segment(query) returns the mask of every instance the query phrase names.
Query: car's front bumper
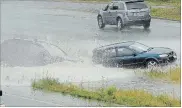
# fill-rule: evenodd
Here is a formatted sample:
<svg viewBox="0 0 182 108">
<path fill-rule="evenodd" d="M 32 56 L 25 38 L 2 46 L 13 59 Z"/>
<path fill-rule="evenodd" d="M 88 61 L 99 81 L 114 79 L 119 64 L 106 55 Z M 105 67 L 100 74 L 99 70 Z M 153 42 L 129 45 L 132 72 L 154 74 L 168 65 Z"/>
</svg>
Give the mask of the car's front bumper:
<svg viewBox="0 0 182 108">
<path fill-rule="evenodd" d="M 177 58 L 178 57 L 172 57 L 168 58 L 164 58 L 159 60 L 159 64 L 163 66 L 164 65 L 166 65 L 176 62 Z"/>
</svg>

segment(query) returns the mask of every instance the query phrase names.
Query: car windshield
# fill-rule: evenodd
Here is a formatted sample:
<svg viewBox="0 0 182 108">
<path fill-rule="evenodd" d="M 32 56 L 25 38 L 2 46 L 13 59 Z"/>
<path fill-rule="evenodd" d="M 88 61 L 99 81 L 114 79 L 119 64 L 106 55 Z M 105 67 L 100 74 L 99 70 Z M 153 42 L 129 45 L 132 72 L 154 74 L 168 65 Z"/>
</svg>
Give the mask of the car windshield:
<svg viewBox="0 0 182 108">
<path fill-rule="evenodd" d="M 150 47 L 139 43 L 135 43 L 131 45 L 130 44 L 129 48 L 133 49 L 139 53 L 145 52 L 149 50 L 150 48 Z"/>
<path fill-rule="evenodd" d="M 128 10 L 137 9 L 142 9 L 147 8 L 147 5 L 143 2 L 126 2 L 126 6 Z"/>
</svg>

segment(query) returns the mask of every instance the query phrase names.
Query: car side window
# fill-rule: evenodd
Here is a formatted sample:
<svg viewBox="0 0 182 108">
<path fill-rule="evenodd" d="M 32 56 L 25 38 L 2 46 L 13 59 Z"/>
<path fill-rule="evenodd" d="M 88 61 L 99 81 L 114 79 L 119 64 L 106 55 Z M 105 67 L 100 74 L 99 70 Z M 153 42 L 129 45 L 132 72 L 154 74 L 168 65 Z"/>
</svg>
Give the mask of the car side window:
<svg viewBox="0 0 182 108">
<path fill-rule="evenodd" d="M 124 10 L 124 4 L 122 3 L 113 3 L 112 8 L 111 6 L 110 10 Z M 119 8 L 116 8 L 117 7 Z"/>
<path fill-rule="evenodd" d="M 118 10 L 120 8 L 120 4 L 118 3 L 113 3 L 113 9 L 111 10 Z M 117 8 L 116 9 L 116 7 L 117 7 Z"/>
<path fill-rule="evenodd" d="M 109 49 L 105 51 L 104 55 L 107 57 L 115 57 L 116 56 L 116 52 L 115 48 L 111 48 L 113 49 Z"/>
<path fill-rule="evenodd" d="M 121 57 L 124 56 L 131 56 L 135 53 L 131 50 L 126 48 L 118 48 L 117 51 L 117 56 Z"/>
</svg>

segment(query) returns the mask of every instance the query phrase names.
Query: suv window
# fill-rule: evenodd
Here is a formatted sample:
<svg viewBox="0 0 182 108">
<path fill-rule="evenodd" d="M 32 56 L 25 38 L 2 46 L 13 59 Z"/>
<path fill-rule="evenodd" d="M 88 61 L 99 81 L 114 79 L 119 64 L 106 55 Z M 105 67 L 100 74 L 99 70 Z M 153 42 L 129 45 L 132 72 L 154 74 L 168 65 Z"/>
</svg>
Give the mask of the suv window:
<svg viewBox="0 0 182 108">
<path fill-rule="evenodd" d="M 115 48 L 111 48 L 113 49 L 108 49 L 104 52 L 104 56 L 109 57 L 115 57 L 116 56 L 116 52 Z"/>
<path fill-rule="evenodd" d="M 124 56 L 129 56 L 133 55 L 133 51 L 129 49 L 125 48 L 119 48 L 117 49 L 118 53 L 117 51 L 117 56 L 121 56 L 119 57 Z"/>
<path fill-rule="evenodd" d="M 124 10 L 124 4 L 122 3 L 114 3 L 113 6 L 118 6 L 118 10 Z"/>
<path fill-rule="evenodd" d="M 112 3 L 110 4 L 109 5 L 109 9 L 112 10 L 124 10 L 124 4 L 122 3 Z M 119 8 L 117 9 L 113 9 L 114 6 L 117 6 Z"/>
<path fill-rule="evenodd" d="M 137 9 L 141 9 L 148 8 L 146 4 L 143 2 L 126 2 L 126 6 L 128 10 Z"/>
</svg>

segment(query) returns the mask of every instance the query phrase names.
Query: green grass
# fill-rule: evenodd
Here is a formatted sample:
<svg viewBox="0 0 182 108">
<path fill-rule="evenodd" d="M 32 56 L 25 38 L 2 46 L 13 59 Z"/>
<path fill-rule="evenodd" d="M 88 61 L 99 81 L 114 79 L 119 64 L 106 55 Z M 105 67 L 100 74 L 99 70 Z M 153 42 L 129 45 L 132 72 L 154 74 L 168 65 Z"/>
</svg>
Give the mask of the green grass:
<svg viewBox="0 0 182 108">
<path fill-rule="evenodd" d="M 118 89 L 113 86 L 114 87 L 109 87 L 105 89 L 101 88 L 93 91 L 87 90 L 83 88 L 79 88 L 78 86 L 71 84 L 67 84 L 59 83 L 58 80 L 50 78 L 43 78 L 45 79 L 41 79 L 32 83 L 32 87 L 35 89 L 49 91 L 65 94 L 68 94 L 72 96 L 77 97 L 88 99 L 96 100 L 104 102 L 111 103 L 128 106 L 154 106 L 152 107 L 159 106 L 157 107 L 162 106 L 160 107 L 167 106 L 176 106 L 176 107 L 181 105 L 180 102 L 180 100 L 164 95 L 154 96 L 148 92 L 147 92 L 143 90 L 124 90 Z"/>
<path fill-rule="evenodd" d="M 151 16 L 154 17 L 166 19 L 173 20 L 177 20 L 177 21 L 181 20 L 181 15 L 180 8 L 153 8 L 151 11 Z"/>
<path fill-rule="evenodd" d="M 149 6 L 166 6 L 170 8 L 159 8 L 161 7 L 156 8 L 152 8 L 151 12 L 151 16 L 157 18 L 161 18 L 165 19 L 174 20 L 180 21 L 181 19 L 181 0 L 146 0 L 146 2 L 147 2 Z M 89 2 L 94 2 L 92 1 L 97 2 L 109 2 L 113 0 L 70 0 L 73 1 L 78 2 L 82 1 Z"/>
<path fill-rule="evenodd" d="M 164 71 L 157 69 L 152 69 L 149 71 L 143 73 L 153 79 L 158 79 L 170 81 L 175 83 L 179 83 L 177 84 L 181 83 L 181 68 L 179 67 L 175 67 L 171 68 L 169 70 L 165 71 Z"/>
<path fill-rule="evenodd" d="M 181 0 L 146 0 L 146 3 L 147 1 L 150 5 L 161 6 L 161 5 L 164 6 L 168 5 L 169 6 L 180 6 L 181 4 Z"/>
</svg>

